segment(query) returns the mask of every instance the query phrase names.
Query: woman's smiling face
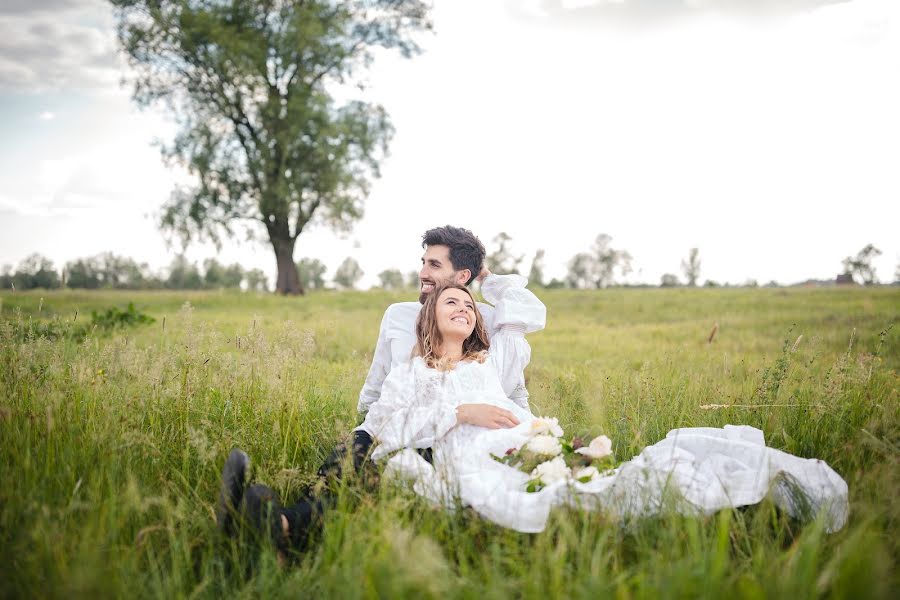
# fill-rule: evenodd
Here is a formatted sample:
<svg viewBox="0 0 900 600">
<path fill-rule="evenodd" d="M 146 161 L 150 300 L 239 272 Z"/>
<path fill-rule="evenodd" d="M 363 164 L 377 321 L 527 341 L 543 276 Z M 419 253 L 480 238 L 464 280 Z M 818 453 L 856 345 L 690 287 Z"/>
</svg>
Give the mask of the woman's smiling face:
<svg viewBox="0 0 900 600">
<path fill-rule="evenodd" d="M 442 291 L 435 308 L 435 313 L 438 329 L 444 339 L 465 339 L 470 336 L 476 325 L 475 303 L 471 296 L 464 290 L 453 288 Z"/>
</svg>

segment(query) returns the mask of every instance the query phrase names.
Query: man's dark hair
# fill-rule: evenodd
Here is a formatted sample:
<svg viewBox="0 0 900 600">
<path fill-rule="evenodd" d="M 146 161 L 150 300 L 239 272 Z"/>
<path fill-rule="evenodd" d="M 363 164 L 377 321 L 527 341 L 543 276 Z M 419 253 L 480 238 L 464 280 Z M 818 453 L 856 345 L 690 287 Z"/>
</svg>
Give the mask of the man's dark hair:
<svg viewBox="0 0 900 600">
<path fill-rule="evenodd" d="M 470 230 L 447 225 L 429 230 L 423 234 L 422 247 L 437 245 L 443 245 L 449 247 L 449 257 L 454 270 L 458 271 L 469 268 L 471 275 L 466 283 L 467 286 L 477 277 L 481 270 L 486 253 L 484 245 Z"/>
</svg>

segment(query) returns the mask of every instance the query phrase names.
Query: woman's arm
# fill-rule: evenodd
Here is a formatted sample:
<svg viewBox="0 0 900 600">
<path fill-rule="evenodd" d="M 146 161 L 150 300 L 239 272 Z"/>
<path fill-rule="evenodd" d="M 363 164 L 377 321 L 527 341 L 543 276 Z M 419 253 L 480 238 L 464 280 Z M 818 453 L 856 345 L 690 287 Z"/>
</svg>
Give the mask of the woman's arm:
<svg viewBox="0 0 900 600">
<path fill-rule="evenodd" d="M 493 405 L 487 404 L 470 403 L 459 405 L 456 410 L 457 418 L 457 422 L 483 427 L 490 429 L 509 428 L 514 427 L 519 424 L 518 419 L 509 411 Z"/>
</svg>

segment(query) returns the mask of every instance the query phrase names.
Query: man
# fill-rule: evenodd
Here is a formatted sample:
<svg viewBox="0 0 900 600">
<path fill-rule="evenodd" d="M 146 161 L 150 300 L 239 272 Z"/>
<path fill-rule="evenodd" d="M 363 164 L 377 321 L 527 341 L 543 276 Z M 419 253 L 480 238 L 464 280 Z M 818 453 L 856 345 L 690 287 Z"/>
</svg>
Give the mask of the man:
<svg viewBox="0 0 900 600">
<path fill-rule="evenodd" d="M 490 279 L 496 277 L 484 268 L 485 247 L 470 230 L 449 226 L 427 230 L 421 239 L 424 250 L 420 275 L 420 294 L 418 302 L 404 302 L 390 305 L 384 313 L 370 369 L 359 396 L 358 409 L 359 413 L 366 413 L 370 405 L 379 399 L 383 382 L 392 368 L 410 359 L 415 342 L 415 324 L 422 304 L 437 285 L 450 282 L 468 285 L 474 280 L 485 281 L 490 286 Z M 509 398 L 524 408 L 528 408 L 528 394 L 523 377 L 504 390 Z M 493 307 L 479 302 L 478 306 L 490 335 L 495 332 L 495 317 Z"/>
</svg>

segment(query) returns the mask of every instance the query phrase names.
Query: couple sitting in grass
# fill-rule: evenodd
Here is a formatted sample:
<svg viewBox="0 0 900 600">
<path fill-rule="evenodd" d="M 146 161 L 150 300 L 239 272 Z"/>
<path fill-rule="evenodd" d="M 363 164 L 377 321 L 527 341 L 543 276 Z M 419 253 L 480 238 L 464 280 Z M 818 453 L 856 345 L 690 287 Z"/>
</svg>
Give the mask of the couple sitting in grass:
<svg viewBox="0 0 900 600">
<path fill-rule="evenodd" d="M 777 505 L 795 517 L 823 514 L 829 531 L 842 527 L 847 517 L 847 484 L 822 461 L 803 459 L 766 447 L 760 430 L 745 426 L 677 429 L 627 463 L 615 464 L 609 440 L 602 435 L 589 444 L 564 438 L 556 419 L 534 417 L 529 408 L 523 373 L 531 357 L 525 334 L 544 328 L 546 310 L 519 275 L 493 275 L 483 267 L 484 247 L 470 231 L 446 226 L 425 233 L 420 303 L 395 303 L 385 312 L 373 361 L 358 403 L 366 419 L 353 433 L 350 449 L 341 444 L 318 471 L 325 484 L 290 506 L 281 506 L 274 491 L 263 485 L 244 486 L 250 458 L 237 448 L 226 459 L 217 514 L 220 528 L 233 535 L 242 524 L 258 529 L 282 550 L 301 546 L 329 504 L 328 489 L 350 463 L 358 474 L 377 465 L 386 475 L 408 481 L 415 493 L 448 508 L 467 506 L 491 521 L 522 532 L 541 532 L 554 505 L 601 511 L 613 517 L 635 517 L 659 512 L 664 506 L 694 514 L 756 503 L 769 494 Z M 478 305 L 465 285 L 476 279 L 482 282 L 482 294 L 494 306 Z"/>
</svg>

